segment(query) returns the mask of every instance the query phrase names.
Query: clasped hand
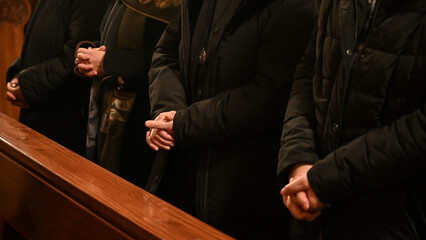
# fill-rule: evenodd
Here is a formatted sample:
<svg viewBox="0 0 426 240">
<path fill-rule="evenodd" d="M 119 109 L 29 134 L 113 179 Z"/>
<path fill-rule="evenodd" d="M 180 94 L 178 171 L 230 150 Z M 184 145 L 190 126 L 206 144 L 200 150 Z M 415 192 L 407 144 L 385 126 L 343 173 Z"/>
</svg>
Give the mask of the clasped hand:
<svg viewBox="0 0 426 240">
<path fill-rule="evenodd" d="M 170 150 L 172 146 L 173 147 L 175 142 L 173 128 L 173 122 L 176 111 L 171 111 L 169 112 L 165 112 L 158 115 L 156 119 L 152 120 L 146 121 L 145 126 L 151 129 L 146 133 L 146 141 L 149 146 L 156 151 L 160 149 Z"/>
<path fill-rule="evenodd" d="M 80 73 L 81 73 L 88 77 L 102 76 L 104 75 L 103 66 L 103 60 L 105 55 L 106 47 L 102 46 L 98 48 L 79 48 L 77 51 L 75 62 Z"/>
<path fill-rule="evenodd" d="M 310 185 L 307 177 L 307 173 L 312 166 L 311 164 L 302 164 L 304 165 L 299 165 L 294 168 L 290 175 L 290 182 L 281 190 L 281 194 L 283 198 L 284 203 L 294 217 L 299 220 L 312 221 L 316 219 L 321 213 L 324 208 L 330 206 L 321 202 L 312 189 Z"/>
<path fill-rule="evenodd" d="M 17 76 L 15 76 L 9 83 L 8 81 L 6 88 L 7 88 L 7 92 L 6 93 L 8 101 L 10 101 L 12 104 L 13 105 L 23 108 L 28 108 L 29 106 L 24 97 L 20 88 L 19 82 Z"/>
</svg>

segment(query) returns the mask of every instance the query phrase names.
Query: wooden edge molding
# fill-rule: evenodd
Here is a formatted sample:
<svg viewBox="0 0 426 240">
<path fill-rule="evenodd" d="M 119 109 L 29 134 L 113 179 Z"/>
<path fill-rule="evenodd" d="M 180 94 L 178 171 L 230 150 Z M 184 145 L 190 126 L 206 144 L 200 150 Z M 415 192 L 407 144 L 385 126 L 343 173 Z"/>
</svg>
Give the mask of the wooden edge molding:
<svg viewBox="0 0 426 240">
<path fill-rule="evenodd" d="M 2 170 L 1 165 L 11 169 L 4 176 L 0 176 L 0 205 L 9 196 L 2 196 L 1 187 L 6 181 L 10 181 L 19 196 L 23 196 L 37 200 L 37 193 L 34 188 L 40 189 L 50 196 L 49 201 L 58 201 L 64 212 L 56 213 L 56 215 L 70 214 L 70 217 L 60 221 L 68 224 L 78 226 L 82 223 L 69 222 L 72 216 L 76 214 L 75 219 L 82 219 L 81 214 L 87 214 L 88 217 L 83 219 L 95 219 L 92 221 L 99 221 L 102 226 L 110 226 L 125 239 L 183 239 L 187 240 L 234 239 L 156 197 L 151 194 L 104 169 L 5 115 L 0 112 L 0 175 Z M 19 189 L 18 175 L 25 176 L 25 181 L 36 183 L 27 184 L 28 189 Z M 40 201 L 41 206 L 48 208 L 49 204 Z M 0 213 L 7 211 L 0 206 Z M 7 217 L 0 215 L 7 223 Z M 73 229 L 71 225 L 64 229 Z M 76 208 L 79 212 L 75 212 L 72 208 Z M 50 238 L 55 240 L 55 235 Z"/>
</svg>

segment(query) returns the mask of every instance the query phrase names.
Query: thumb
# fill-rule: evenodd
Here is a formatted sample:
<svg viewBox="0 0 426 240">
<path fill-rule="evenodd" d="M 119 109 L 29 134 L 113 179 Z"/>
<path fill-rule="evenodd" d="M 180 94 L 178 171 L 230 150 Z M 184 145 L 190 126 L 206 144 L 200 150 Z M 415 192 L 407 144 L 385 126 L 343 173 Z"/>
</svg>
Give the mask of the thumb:
<svg viewBox="0 0 426 240">
<path fill-rule="evenodd" d="M 145 122 L 145 126 L 149 128 L 162 129 L 164 129 L 166 127 L 165 122 L 161 121 L 149 120 Z"/>
<path fill-rule="evenodd" d="M 304 183 L 303 179 L 300 179 L 300 178 L 293 181 L 287 185 L 282 189 L 281 194 L 286 196 L 295 194 L 301 191 L 305 191 L 309 189 L 309 187 L 308 185 Z"/>
<path fill-rule="evenodd" d="M 16 99 L 15 95 L 8 91 L 6 92 L 7 96 L 7 97 L 9 100 L 16 101 Z"/>
<path fill-rule="evenodd" d="M 107 46 L 103 45 L 99 47 L 98 50 L 101 51 L 106 51 L 106 47 Z"/>
</svg>

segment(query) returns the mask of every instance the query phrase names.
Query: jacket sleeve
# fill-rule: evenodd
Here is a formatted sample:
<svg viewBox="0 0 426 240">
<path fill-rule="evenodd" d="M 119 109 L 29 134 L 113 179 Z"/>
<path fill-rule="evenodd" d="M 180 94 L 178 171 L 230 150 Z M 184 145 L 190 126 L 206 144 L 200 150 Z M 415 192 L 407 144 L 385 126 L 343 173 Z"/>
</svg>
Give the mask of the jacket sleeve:
<svg viewBox="0 0 426 240">
<path fill-rule="evenodd" d="M 313 95 L 313 75 L 316 59 L 316 46 L 317 28 L 312 32 L 310 41 L 303 57 L 295 72 L 294 79 L 283 127 L 281 139 L 281 145 L 278 162 L 278 174 L 279 180 L 283 183 L 288 182 L 288 175 L 291 167 L 297 164 L 306 163 L 314 164 L 319 158 L 317 153 L 316 136 L 316 124 L 315 109 Z"/>
<path fill-rule="evenodd" d="M 317 162 L 308 173 L 308 178 L 311 186 L 314 191 L 323 202 L 332 203 L 346 199 L 361 192 L 370 191 L 406 182 L 410 182 L 418 180 L 424 181 L 424 175 L 426 171 L 426 103 L 423 108 L 416 111 L 411 114 L 403 116 L 388 126 L 379 129 L 375 129 L 361 136 L 327 156 L 322 160 Z"/>
<path fill-rule="evenodd" d="M 18 76 L 22 92 L 27 102 L 32 106 L 46 103 L 57 97 L 66 97 L 66 92 L 73 92 L 69 89 L 77 89 L 79 84 L 73 74 L 74 62 L 75 59 L 74 54 L 77 43 L 86 40 L 99 39 L 99 28 L 100 22 L 107 6 L 106 2 L 99 0 L 76 0 L 72 1 L 70 15 L 66 32 L 67 39 L 64 44 L 61 54 L 55 57 L 36 65 L 34 65 L 21 71 Z"/>
<path fill-rule="evenodd" d="M 298 1 L 284 1 L 267 8 L 262 16 L 264 21 L 260 32 L 259 47 L 249 51 L 257 51 L 258 58 L 257 65 L 257 74 L 245 85 L 222 92 L 211 98 L 194 103 L 186 109 L 178 111 L 174 120 L 174 129 L 176 142 L 183 146 L 214 143 L 237 138 L 244 138 L 248 136 L 259 136 L 281 125 L 291 87 L 294 70 L 305 48 L 316 19 L 314 4 L 309 1 L 302 3 Z M 298 22 L 298 26 L 294 26 L 293 22 Z"/>
<path fill-rule="evenodd" d="M 7 71 L 6 77 L 6 81 L 9 82 L 13 79 L 13 77 L 19 73 L 19 68 L 21 60 L 21 59 L 19 56 L 9 67 Z"/>
<path fill-rule="evenodd" d="M 177 20 L 170 23 L 161 37 L 157 45 L 152 58 L 151 68 L 149 72 L 149 77 L 150 81 L 149 92 L 151 107 L 151 116 L 154 118 L 161 113 L 169 111 L 182 109 L 187 107 L 185 90 L 182 81 L 182 75 L 179 60 L 179 49 L 181 36 L 180 19 Z"/>
</svg>

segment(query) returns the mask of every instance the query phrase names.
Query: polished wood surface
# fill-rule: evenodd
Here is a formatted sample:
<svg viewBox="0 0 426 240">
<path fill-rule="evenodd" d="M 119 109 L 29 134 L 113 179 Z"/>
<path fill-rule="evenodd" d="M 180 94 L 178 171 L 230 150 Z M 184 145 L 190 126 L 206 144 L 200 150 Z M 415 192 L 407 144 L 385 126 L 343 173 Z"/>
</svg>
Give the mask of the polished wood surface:
<svg viewBox="0 0 426 240">
<path fill-rule="evenodd" d="M 7 69 L 10 65 L 20 54 L 24 39 L 24 27 L 31 15 L 32 5 L 36 5 L 36 1 L 20 0 L 0 0 L 0 74 L 0 111 L 16 119 L 19 117 L 19 108 L 12 105 L 6 100 L 6 73 Z"/>
<path fill-rule="evenodd" d="M 19 123 L 0 112 L 0 217 L 28 239 L 189 239 L 233 239 L 219 231 L 126 181 Z"/>
</svg>

